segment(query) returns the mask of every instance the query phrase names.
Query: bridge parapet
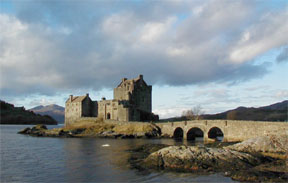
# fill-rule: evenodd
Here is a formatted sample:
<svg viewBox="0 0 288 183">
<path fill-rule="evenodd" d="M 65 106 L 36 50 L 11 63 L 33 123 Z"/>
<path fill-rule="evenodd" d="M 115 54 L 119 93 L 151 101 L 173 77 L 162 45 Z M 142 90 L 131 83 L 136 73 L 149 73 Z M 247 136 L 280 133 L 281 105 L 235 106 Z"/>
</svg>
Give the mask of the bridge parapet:
<svg viewBox="0 0 288 183">
<path fill-rule="evenodd" d="M 209 141 L 208 134 L 211 129 L 215 127 L 221 130 L 224 136 L 222 141 L 230 141 L 228 142 L 237 141 L 242 141 L 251 138 L 271 134 L 288 135 L 288 122 L 281 122 L 247 121 L 225 120 L 194 120 L 190 121 L 169 122 L 163 123 L 156 123 L 161 129 L 163 135 L 173 137 L 174 133 L 177 128 L 181 128 L 183 131 L 183 135 L 184 139 L 187 139 L 187 134 L 191 128 L 198 128 L 202 130 L 204 135 L 204 141 Z"/>
</svg>

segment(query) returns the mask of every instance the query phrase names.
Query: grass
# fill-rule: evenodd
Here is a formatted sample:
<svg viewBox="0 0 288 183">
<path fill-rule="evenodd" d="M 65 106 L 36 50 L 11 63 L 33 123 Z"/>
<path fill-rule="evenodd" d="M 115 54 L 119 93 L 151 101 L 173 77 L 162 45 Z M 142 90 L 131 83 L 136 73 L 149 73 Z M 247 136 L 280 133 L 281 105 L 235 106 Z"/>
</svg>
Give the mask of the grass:
<svg viewBox="0 0 288 183">
<path fill-rule="evenodd" d="M 89 119 L 85 120 L 81 119 L 81 120 L 77 121 L 72 125 L 63 128 L 64 131 L 83 129 L 83 132 L 78 136 L 92 136 L 105 132 L 114 132 L 120 134 L 132 135 L 136 134 L 140 134 L 145 135 L 143 134 L 151 132 L 157 128 L 153 125 L 149 123 L 132 123 L 134 122 L 128 123 L 114 123 L 104 122 L 103 119 Z"/>
</svg>

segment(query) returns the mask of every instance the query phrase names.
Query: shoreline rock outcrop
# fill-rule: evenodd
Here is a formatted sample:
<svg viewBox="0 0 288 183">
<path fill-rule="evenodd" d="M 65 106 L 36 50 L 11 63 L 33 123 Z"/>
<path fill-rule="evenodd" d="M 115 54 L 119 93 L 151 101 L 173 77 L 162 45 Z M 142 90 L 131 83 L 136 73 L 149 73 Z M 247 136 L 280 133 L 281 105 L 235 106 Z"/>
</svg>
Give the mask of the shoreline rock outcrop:
<svg viewBox="0 0 288 183">
<path fill-rule="evenodd" d="M 246 169 L 258 165 L 262 162 L 259 157 L 255 157 L 249 154 L 220 148 L 212 148 L 192 146 L 170 146 L 162 149 L 149 155 L 144 161 L 144 165 L 150 168 L 157 167 L 162 169 L 166 169 L 182 171 L 202 172 L 217 171 L 233 170 Z"/>
<path fill-rule="evenodd" d="M 189 172 L 196 174 L 223 172 L 223 175 L 239 181 L 260 182 L 288 182 L 288 165 L 287 152 L 284 148 L 288 148 L 287 143 L 288 136 L 265 136 L 252 139 L 228 146 L 220 148 L 215 148 L 192 146 L 172 146 L 166 147 L 154 152 L 142 159 L 140 163 L 138 161 L 138 167 L 145 169 L 156 169 L 172 171 Z"/>
<path fill-rule="evenodd" d="M 37 125 L 31 128 L 26 128 L 18 132 L 20 134 L 24 134 L 33 136 L 44 137 L 91 137 L 114 138 L 155 138 L 160 137 L 161 133 L 160 129 L 156 125 L 149 123 L 139 125 L 139 124 L 128 123 L 126 124 L 111 124 L 103 122 L 104 123 L 90 123 L 83 125 L 66 127 L 62 128 L 47 129 L 46 125 Z"/>
<path fill-rule="evenodd" d="M 288 134 L 286 135 L 269 135 L 252 138 L 236 144 L 229 146 L 225 147 L 225 149 L 234 150 L 241 152 L 254 153 L 259 153 L 257 152 L 266 153 L 275 153 L 284 154 L 288 152 Z"/>
</svg>

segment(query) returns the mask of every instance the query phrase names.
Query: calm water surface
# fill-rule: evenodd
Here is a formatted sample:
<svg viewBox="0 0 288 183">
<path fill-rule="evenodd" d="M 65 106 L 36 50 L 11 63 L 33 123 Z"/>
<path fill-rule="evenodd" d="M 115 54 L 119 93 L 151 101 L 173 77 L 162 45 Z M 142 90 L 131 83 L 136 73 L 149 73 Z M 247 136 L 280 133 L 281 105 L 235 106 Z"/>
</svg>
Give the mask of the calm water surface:
<svg viewBox="0 0 288 183">
<path fill-rule="evenodd" d="M 127 161 L 132 154 L 128 150 L 143 144 L 153 143 L 157 144 L 161 143 L 170 145 L 182 143 L 184 142 L 176 142 L 172 139 L 115 139 L 81 138 L 43 138 L 17 134 L 18 131 L 26 127 L 31 127 L 31 125 L 0 125 L 0 144 L 1 154 L 0 169 L 1 167 L 0 178 L 0 182 L 236 182 L 227 177 L 225 177 L 220 174 L 208 175 L 194 175 L 190 173 L 182 173 L 158 171 L 152 171 L 152 173 L 142 172 L 135 169 L 131 169 Z M 61 126 L 48 126 L 50 128 L 59 127 Z M 109 147 L 103 147 L 104 144 L 109 144 Z"/>
</svg>

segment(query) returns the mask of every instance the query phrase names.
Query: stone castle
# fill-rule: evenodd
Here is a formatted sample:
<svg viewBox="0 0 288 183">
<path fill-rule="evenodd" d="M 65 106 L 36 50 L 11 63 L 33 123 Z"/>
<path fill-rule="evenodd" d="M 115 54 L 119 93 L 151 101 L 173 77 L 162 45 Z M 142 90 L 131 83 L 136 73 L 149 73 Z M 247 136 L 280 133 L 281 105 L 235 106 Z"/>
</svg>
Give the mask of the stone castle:
<svg viewBox="0 0 288 183">
<path fill-rule="evenodd" d="M 105 120 L 128 121 L 153 121 L 158 120 L 158 116 L 152 113 L 152 86 L 147 84 L 143 79 L 143 75 L 139 75 L 137 78 L 129 80 L 127 78 L 123 78 L 121 82 L 114 90 L 114 100 L 107 100 L 103 97 L 101 101 L 92 101 L 89 96 L 89 94 L 82 96 L 76 96 L 70 95 L 69 99 L 66 101 L 65 108 L 65 126 L 74 123 L 78 119 L 84 117 L 97 117 L 102 118 Z"/>
</svg>

